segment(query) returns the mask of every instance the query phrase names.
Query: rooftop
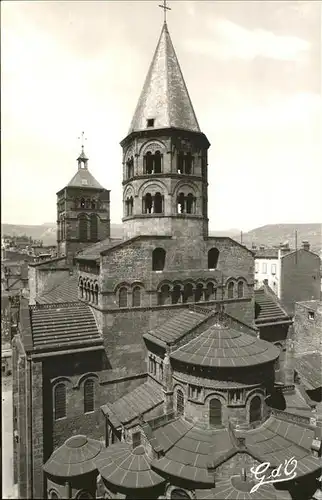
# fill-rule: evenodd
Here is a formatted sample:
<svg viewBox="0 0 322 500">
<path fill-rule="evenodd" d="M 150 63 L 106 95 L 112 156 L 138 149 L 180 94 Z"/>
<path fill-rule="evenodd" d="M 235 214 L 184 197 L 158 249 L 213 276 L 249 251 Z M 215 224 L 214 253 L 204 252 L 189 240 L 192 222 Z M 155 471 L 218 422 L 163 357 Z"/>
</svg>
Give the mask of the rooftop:
<svg viewBox="0 0 322 500">
<path fill-rule="evenodd" d="M 255 322 L 256 326 L 258 326 L 267 323 L 279 321 L 284 321 L 289 322 L 290 320 L 289 316 L 280 303 L 277 297 L 271 289 L 267 285 L 255 290 Z"/>
<path fill-rule="evenodd" d="M 91 308 L 87 305 L 80 302 L 62 305 L 58 304 L 53 304 L 49 307 L 43 306 L 30 306 L 30 315 L 32 340 L 33 350 L 51 350 L 64 348 L 71 349 L 76 346 L 95 345 L 102 344 L 102 339 L 99 331 Z"/>
<path fill-rule="evenodd" d="M 295 359 L 295 369 L 298 374 L 300 378 L 302 383 L 307 390 L 314 390 L 322 386 L 322 354 L 318 352 L 313 353 L 305 354 Z"/>
<path fill-rule="evenodd" d="M 92 260 L 96 260 L 100 258 L 100 254 L 104 251 L 118 245 L 124 241 L 123 239 L 106 238 L 106 239 L 94 244 L 87 247 L 83 250 L 77 253 L 76 256 L 77 259 Z"/>
<path fill-rule="evenodd" d="M 164 23 L 156 50 L 145 81 L 129 130 L 129 134 L 135 131 L 146 130 L 149 125 L 146 120 L 152 119 L 154 124 L 150 126 L 156 129 L 172 127 L 196 132 L 200 132 L 199 126 L 197 120 L 179 64 L 170 36 L 167 25 Z"/>
<path fill-rule="evenodd" d="M 76 435 L 66 440 L 66 441 L 62 446 L 55 450 L 43 467 L 44 471 L 51 475 L 61 477 L 70 477 L 82 475 L 90 472 L 96 469 L 96 465 L 93 460 L 99 455 L 103 447 L 102 443 L 96 440 L 88 438 L 82 435 Z"/>
<path fill-rule="evenodd" d="M 74 274 L 68 276 L 64 278 L 60 275 L 53 274 L 49 276 L 44 289 L 36 300 L 38 304 L 45 304 L 69 302 L 76 302 L 78 299 L 78 283 L 77 276 Z"/>
<path fill-rule="evenodd" d="M 234 329 L 219 323 L 212 326 L 195 338 L 175 351 L 171 353 L 171 359 L 194 365 L 209 367 L 232 368 L 254 366 L 275 360 L 279 355 L 279 351 L 275 346 L 270 343 Z"/>
<path fill-rule="evenodd" d="M 307 301 L 302 301 L 295 303 L 305 307 L 310 310 L 315 311 L 322 307 L 322 301 L 318 300 L 311 300 Z"/>
<path fill-rule="evenodd" d="M 102 407 L 102 410 L 105 414 L 108 413 L 110 421 L 117 427 L 121 424 L 125 424 L 136 419 L 141 413 L 142 415 L 157 406 L 163 402 L 163 395 L 160 388 L 148 382 L 146 382 L 111 404 L 107 404 Z"/>
</svg>

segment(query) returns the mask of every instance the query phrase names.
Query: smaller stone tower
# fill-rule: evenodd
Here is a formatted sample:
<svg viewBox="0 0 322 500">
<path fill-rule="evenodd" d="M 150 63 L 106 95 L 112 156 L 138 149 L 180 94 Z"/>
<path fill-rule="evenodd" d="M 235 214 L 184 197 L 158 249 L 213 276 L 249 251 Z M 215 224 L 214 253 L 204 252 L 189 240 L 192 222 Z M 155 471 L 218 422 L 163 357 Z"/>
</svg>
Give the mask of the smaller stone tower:
<svg viewBox="0 0 322 500">
<path fill-rule="evenodd" d="M 95 243 L 106 238 L 110 237 L 110 191 L 103 188 L 88 170 L 88 159 L 84 151 L 84 146 L 82 146 L 82 151 L 77 159 L 78 165 L 78 170 L 67 186 L 57 192 L 57 238 L 58 256 L 66 255 L 68 260 L 72 259 L 75 253 L 87 246 Z"/>
</svg>

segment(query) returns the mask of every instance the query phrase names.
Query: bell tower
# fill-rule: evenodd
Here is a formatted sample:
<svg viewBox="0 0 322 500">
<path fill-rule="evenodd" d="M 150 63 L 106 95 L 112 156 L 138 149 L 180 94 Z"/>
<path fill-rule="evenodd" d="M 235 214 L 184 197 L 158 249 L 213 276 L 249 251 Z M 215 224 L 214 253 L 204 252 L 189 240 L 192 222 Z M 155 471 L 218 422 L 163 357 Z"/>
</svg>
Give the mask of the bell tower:
<svg viewBox="0 0 322 500">
<path fill-rule="evenodd" d="M 88 159 L 84 151 L 84 145 L 82 144 L 81 152 L 77 160 L 78 169 L 71 181 L 62 189 L 57 194 L 57 238 L 58 256 L 66 256 L 68 260 L 72 259 L 76 252 L 88 246 L 104 239 L 110 237 L 110 191 L 103 188 L 88 170 Z"/>
<path fill-rule="evenodd" d="M 208 236 L 207 187 L 207 152 L 210 144 L 205 135 L 201 132 L 175 52 L 165 19 L 157 46 L 127 136 L 121 143 L 123 150 L 123 224 L 126 238 L 141 234 L 170 235 L 174 237 L 185 237 Z"/>
</svg>

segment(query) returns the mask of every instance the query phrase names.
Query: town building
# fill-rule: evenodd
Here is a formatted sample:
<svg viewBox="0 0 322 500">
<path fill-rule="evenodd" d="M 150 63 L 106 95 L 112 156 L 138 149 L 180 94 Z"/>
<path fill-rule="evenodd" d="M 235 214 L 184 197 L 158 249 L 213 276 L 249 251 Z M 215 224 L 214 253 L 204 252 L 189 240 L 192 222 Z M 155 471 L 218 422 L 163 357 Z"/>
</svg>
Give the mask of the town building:
<svg viewBox="0 0 322 500">
<path fill-rule="evenodd" d="M 255 319 L 254 256 L 252 251 L 228 237 L 210 237 L 208 233 L 208 140 L 200 129 L 165 22 L 128 134 L 121 143 L 123 151 L 123 213 L 124 239 L 110 238 L 109 191 L 101 186 L 89 171 L 87 158 L 83 149 L 78 159 L 78 170 L 70 183 L 57 193 L 57 224 L 58 258 L 29 265 L 29 299 L 21 298 L 17 331 L 13 339 L 13 391 L 14 473 L 21 498 L 264 498 L 289 499 L 301 491 L 303 500 L 312 498 L 320 474 L 321 436 L 321 415 L 311 409 L 293 385 L 275 384 L 280 350 L 273 342 L 261 339 Z M 265 486 L 253 493 L 254 477 L 250 468 L 268 460 L 274 468 L 295 456 L 298 462 L 297 479 Z M 269 305 L 261 316 L 257 316 L 258 325 L 277 322 L 276 314 L 268 314 Z M 278 307 L 277 315 L 287 325 L 289 320 L 284 310 Z M 287 406 L 304 411 L 301 415 L 284 411 Z M 285 403 L 279 410 L 276 399 Z"/>
<path fill-rule="evenodd" d="M 294 315 L 295 302 L 309 300 L 320 300 L 321 291 L 320 289 L 321 277 L 320 270 L 321 262 L 318 255 L 310 251 L 310 243 L 303 240 L 301 248 L 295 250 L 290 248 L 288 243 L 281 244 L 279 248 L 265 248 L 253 249 L 255 253 L 255 281 L 256 287 L 261 286 L 265 283 L 272 289 L 286 309 L 289 314 Z"/>
</svg>

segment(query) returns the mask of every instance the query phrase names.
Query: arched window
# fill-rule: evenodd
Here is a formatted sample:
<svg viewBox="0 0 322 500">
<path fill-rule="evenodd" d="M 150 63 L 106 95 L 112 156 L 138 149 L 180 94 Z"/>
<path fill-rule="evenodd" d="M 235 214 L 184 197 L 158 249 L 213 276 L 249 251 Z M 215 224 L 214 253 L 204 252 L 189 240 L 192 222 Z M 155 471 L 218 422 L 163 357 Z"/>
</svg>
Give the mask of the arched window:
<svg viewBox="0 0 322 500">
<path fill-rule="evenodd" d="M 244 283 L 241 281 L 239 281 L 237 287 L 238 298 L 243 298 L 244 294 Z"/>
<path fill-rule="evenodd" d="M 98 239 L 98 218 L 96 214 L 91 214 L 90 219 L 90 239 L 93 241 L 97 241 Z"/>
<path fill-rule="evenodd" d="M 184 172 L 184 154 L 181 152 L 179 152 L 177 156 L 177 172 L 181 174 L 185 173 Z"/>
<path fill-rule="evenodd" d="M 152 253 L 152 270 L 155 271 L 161 271 L 164 269 L 165 265 L 166 251 L 162 248 L 155 248 Z"/>
<path fill-rule="evenodd" d="M 149 151 L 148 151 L 145 156 L 144 159 L 145 168 L 144 169 L 145 173 L 149 175 L 153 173 L 153 156 L 151 152 Z"/>
<path fill-rule="evenodd" d="M 81 208 L 85 208 L 85 199 L 83 198 L 81 198 L 80 205 Z"/>
<path fill-rule="evenodd" d="M 230 299 L 234 298 L 234 284 L 233 282 L 229 282 L 228 287 L 228 298 Z"/>
<path fill-rule="evenodd" d="M 94 284 L 92 283 L 90 287 L 90 301 L 93 303 L 95 303 L 95 299 Z"/>
<path fill-rule="evenodd" d="M 133 155 L 132 157 L 128 159 L 126 163 L 127 169 L 127 177 L 128 179 L 133 177 L 134 173 L 134 160 Z"/>
<path fill-rule="evenodd" d="M 91 379 L 89 379 L 84 382 L 84 413 L 88 413 L 94 411 L 95 404 L 94 401 L 94 381 Z"/>
<path fill-rule="evenodd" d="M 195 199 L 192 193 L 190 193 L 187 195 L 186 202 L 186 213 L 191 214 L 195 212 L 194 205 L 195 207 Z"/>
<path fill-rule="evenodd" d="M 82 297 L 83 299 L 84 295 L 83 280 L 81 279 L 80 278 L 79 285 L 81 299 Z"/>
<path fill-rule="evenodd" d="M 66 417 L 66 387 L 64 383 L 60 383 L 55 386 L 54 391 L 54 410 L 55 420 L 61 419 Z"/>
<path fill-rule="evenodd" d="M 184 303 L 188 302 L 192 302 L 194 297 L 193 298 L 194 294 L 193 291 L 193 287 L 191 284 L 187 284 L 184 286 L 183 301 Z"/>
<path fill-rule="evenodd" d="M 93 200 L 91 202 L 91 209 L 96 209 L 96 202 L 97 201 Z"/>
<path fill-rule="evenodd" d="M 179 389 L 177 392 L 176 401 L 177 405 L 176 403 L 177 409 L 176 407 L 177 413 L 180 416 L 184 414 L 184 397 L 183 392 Z"/>
<path fill-rule="evenodd" d="M 217 267 L 219 255 L 219 250 L 216 248 L 211 248 L 208 252 L 208 269 L 216 269 Z"/>
<path fill-rule="evenodd" d="M 160 192 L 157 192 L 154 196 L 154 213 L 163 213 L 163 201 L 162 196 Z"/>
<path fill-rule="evenodd" d="M 133 198 L 131 195 L 130 198 L 128 200 L 128 215 L 132 215 L 133 213 Z"/>
<path fill-rule="evenodd" d="M 91 300 L 91 296 L 90 285 L 89 281 L 86 281 L 85 286 L 85 300 L 89 301 Z"/>
<path fill-rule="evenodd" d="M 175 285 L 173 288 L 172 295 L 172 304 L 176 304 L 180 302 L 181 296 L 181 287 L 179 285 Z"/>
<path fill-rule="evenodd" d="M 97 306 L 98 304 L 98 293 L 99 289 L 98 288 L 98 284 L 96 284 L 94 290 L 94 302 Z"/>
<path fill-rule="evenodd" d="M 79 217 L 79 240 L 82 241 L 87 241 L 88 239 L 88 222 L 87 218 L 85 214 L 80 214 Z"/>
<path fill-rule="evenodd" d="M 127 295 L 128 295 L 126 286 L 119 289 L 119 307 L 127 307 L 128 303 L 128 299 Z"/>
<path fill-rule="evenodd" d="M 171 294 L 170 293 L 170 289 L 169 285 L 162 285 L 159 295 L 159 305 L 165 305 L 170 303 Z"/>
<path fill-rule="evenodd" d="M 134 307 L 138 307 L 141 306 L 141 289 L 139 286 L 135 286 L 132 292 L 132 304 Z"/>
<path fill-rule="evenodd" d="M 188 152 L 185 157 L 185 173 L 189 175 L 193 172 L 192 171 L 193 158 L 190 152 Z"/>
<path fill-rule="evenodd" d="M 207 283 L 205 294 L 205 299 L 206 301 L 211 300 L 216 300 L 216 290 L 213 283 L 212 282 L 208 282 L 210 283 Z"/>
<path fill-rule="evenodd" d="M 86 208 L 88 208 L 89 209 L 91 205 L 91 200 L 90 199 L 86 199 L 86 203 L 85 204 Z"/>
<path fill-rule="evenodd" d="M 154 157 L 154 173 L 157 174 L 162 172 L 162 156 L 160 152 L 161 151 L 156 151 Z"/>
<path fill-rule="evenodd" d="M 147 214 L 151 214 L 152 213 L 153 199 L 151 194 L 149 193 L 147 193 L 143 198 L 143 212 Z"/>
<path fill-rule="evenodd" d="M 181 214 L 185 212 L 185 198 L 184 193 L 180 193 L 177 198 L 177 211 L 180 215 L 181 212 Z"/>
<path fill-rule="evenodd" d="M 203 300 L 204 298 L 204 290 L 203 285 L 202 283 L 198 283 L 196 287 L 195 294 L 195 301 L 198 302 Z"/>
<path fill-rule="evenodd" d="M 212 427 L 223 424 L 222 423 L 222 406 L 220 400 L 216 398 L 214 398 L 210 400 L 209 407 L 209 425 Z"/>
<path fill-rule="evenodd" d="M 171 497 L 170 495 L 171 500 L 190 500 L 190 497 L 184 490 L 176 488 L 171 491 Z"/>
<path fill-rule="evenodd" d="M 261 419 L 261 398 L 258 396 L 254 396 L 250 403 L 250 422 L 254 422 L 262 420 Z"/>
</svg>

